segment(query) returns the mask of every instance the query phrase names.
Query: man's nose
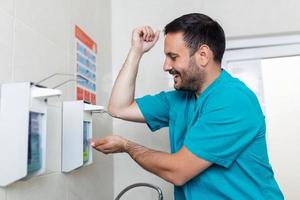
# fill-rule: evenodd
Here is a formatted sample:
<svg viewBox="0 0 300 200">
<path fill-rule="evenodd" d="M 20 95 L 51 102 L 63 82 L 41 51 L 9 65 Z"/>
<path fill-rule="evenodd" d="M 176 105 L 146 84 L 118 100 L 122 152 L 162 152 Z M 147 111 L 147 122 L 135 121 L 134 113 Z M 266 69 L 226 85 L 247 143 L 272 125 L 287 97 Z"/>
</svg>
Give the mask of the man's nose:
<svg viewBox="0 0 300 200">
<path fill-rule="evenodd" d="M 171 64 L 166 60 L 168 59 L 166 59 L 163 66 L 163 70 L 166 71 L 170 71 L 172 68 Z"/>
</svg>

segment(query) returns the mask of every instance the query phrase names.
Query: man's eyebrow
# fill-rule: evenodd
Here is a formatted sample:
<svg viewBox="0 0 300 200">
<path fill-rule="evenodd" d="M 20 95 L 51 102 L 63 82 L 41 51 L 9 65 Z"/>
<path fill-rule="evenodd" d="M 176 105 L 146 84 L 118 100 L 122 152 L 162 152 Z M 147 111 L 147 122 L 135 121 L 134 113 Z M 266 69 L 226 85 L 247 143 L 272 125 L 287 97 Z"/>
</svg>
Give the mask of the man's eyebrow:
<svg viewBox="0 0 300 200">
<path fill-rule="evenodd" d="M 170 56 L 178 56 L 178 54 L 170 52 L 166 52 L 165 55 Z"/>
</svg>

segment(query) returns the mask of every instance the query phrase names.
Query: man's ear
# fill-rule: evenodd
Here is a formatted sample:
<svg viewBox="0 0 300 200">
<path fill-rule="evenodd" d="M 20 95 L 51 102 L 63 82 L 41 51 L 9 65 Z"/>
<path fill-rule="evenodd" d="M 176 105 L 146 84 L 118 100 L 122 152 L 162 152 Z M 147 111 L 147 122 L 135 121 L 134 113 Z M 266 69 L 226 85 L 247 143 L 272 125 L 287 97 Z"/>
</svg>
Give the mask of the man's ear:
<svg viewBox="0 0 300 200">
<path fill-rule="evenodd" d="M 210 61 L 212 58 L 213 60 L 213 55 L 211 50 L 208 46 L 204 44 L 205 45 L 201 45 L 195 53 L 195 56 L 196 62 L 198 66 L 206 67 Z"/>
</svg>

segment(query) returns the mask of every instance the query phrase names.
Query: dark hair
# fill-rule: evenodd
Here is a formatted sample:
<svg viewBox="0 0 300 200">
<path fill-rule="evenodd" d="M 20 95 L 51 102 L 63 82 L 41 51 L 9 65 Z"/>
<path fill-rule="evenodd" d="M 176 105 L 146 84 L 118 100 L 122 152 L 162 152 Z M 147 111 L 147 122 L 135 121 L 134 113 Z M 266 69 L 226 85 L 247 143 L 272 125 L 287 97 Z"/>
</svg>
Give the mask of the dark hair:
<svg viewBox="0 0 300 200">
<path fill-rule="evenodd" d="M 223 30 L 221 26 L 215 21 L 209 17 L 203 14 L 197 13 L 190 13 L 192 14 L 187 14 L 180 17 L 174 20 L 165 26 L 164 32 L 166 36 L 167 33 L 183 32 L 184 40 L 187 46 L 190 50 L 190 54 L 193 55 L 198 49 L 201 45 L 205 44 L 209 46 L 212 51 L 214 55 L 214 60 L 219 63 L 221 63 L 222 59 L 225 49 L 225 35 Z"/>
</svg>

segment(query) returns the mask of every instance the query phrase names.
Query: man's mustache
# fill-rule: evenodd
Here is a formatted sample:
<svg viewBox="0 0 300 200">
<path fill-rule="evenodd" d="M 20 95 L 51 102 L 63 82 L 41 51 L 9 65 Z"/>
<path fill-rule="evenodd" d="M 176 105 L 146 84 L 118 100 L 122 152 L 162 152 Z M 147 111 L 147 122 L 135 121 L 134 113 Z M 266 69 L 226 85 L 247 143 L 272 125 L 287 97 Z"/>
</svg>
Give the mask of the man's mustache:
<svg viewBox="0 0 300 200">
<path fill-rule="evenodd" d="M 172 68 L 169 72 L 169 74 L 173 75 L 178 74 L 179 75 L 181 74 L 177 71 L 173 69 Z"/>
</svg>

